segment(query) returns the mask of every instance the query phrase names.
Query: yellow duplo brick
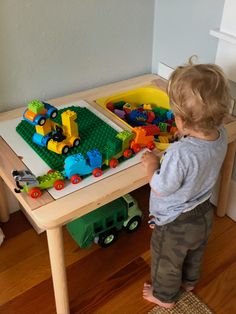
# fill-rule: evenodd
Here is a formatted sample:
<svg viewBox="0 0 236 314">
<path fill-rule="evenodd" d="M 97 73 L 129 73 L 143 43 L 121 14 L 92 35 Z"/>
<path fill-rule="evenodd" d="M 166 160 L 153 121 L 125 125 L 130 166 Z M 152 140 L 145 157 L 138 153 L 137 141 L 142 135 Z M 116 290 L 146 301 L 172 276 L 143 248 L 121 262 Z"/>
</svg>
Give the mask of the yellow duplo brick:
<svg viewBox="0 0 236 314">
<path fill-rule="evenodd" d="M 42 126 L 39 125 L 35 126 L 36 132 L 42 135 L 43 136 L 44 136 L 51 132 L 52 130 L 52 125 L 51 120 L 47 119 L 49 120 L 46 120 L 46 123 Z"/>
<path fill-rule="evenodd" d="M 159 136 L 158 138 L 161 144 L 162 143 L 169 143 L 168 137 L 166 136 Z"/>
<path fill-rule="evenodd" d="M 75 121 L 77 118 L 77 113 L 71 110 L 66 110 L 68 111 L 63 112 L 61 116 L 63 129 L 66 134 L 65 135 L 70 137 L 73 136 L 78 137 L 78 126 L 76 122 Z"/>
<path fill-rule="evenodd" d="M 143 104 L 143 109 L 146 110 L 150 110 L 151 112 L 152 108 L 152 105 L 150 104 Z"/>
</svg>

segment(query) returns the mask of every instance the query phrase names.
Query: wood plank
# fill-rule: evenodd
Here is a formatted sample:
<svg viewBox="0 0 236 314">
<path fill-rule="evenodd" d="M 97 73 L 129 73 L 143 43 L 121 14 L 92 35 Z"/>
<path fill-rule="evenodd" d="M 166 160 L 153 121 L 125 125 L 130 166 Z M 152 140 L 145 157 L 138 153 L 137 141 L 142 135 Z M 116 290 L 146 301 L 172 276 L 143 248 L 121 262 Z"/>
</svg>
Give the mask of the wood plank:
<svg viewBox="0 0 236 314">
<path fill-rule="evenodd" d="M 96 285 L 96 289 L 90 289 L 82 295 L 79 294 L 71 300 L 71 309 L 73 313 L 78 313 L 82 310 L 83 313 L 124 313 L 124 308 L 129 307 L 129 313 L 138 313 L 137 310 L 139 307 L 137 304 L 137 299 L 143 310 L 145 309 L 144 313 L 153 306 L 143 301 L 142 296 L 142 289 L 143 283 L 150 271 L 149 266 L 145 263 L 143 259 L 139 257 L 110 277 Z"/>
<path fill-rule="evenodd" d="M 5 236 L 5 241 L 6 241 L 13 237 L 17 236 L 17 235 L 26 231 L 29 229 L 31 229 L 31 226 L 29 222 L 20 210 L 18 210 L 18 211 L 11 214 L 10 218 L 12 218 L 7 222 L 9 223 L 1 223 L 0 221 L 0 227 L 3 231 Z"/>
<path fill-rule="evenodd" d="M 79 313 L 120 314 L 147 313 L 154 305 L 142 299 L 142 284 L 150 278 L 150 264 L 151 258 L 149 248 L 149 243 L 151 235 L 151 231 L 146 224 L 148 211 L 149 186 L 147 185 L 131 193 L 138 201 L 145 215 L 141 228 L 136 232 L 129 235 L 124 232 L 120 233 L 117 242 L 107 249 L 102 249 L 95 245 L 88 249 L 80 249 L 64 228 L 65 252 L 72 314 Z M 0 248 L 0 286 L 5 288 L 0 290 L 0 313 L 9 314 L 30 314 L 37 309 L 37 314 L 55 314 L 55 306 L 45 234 L 37 235 L 33 229 L 23 228 L 7 239 Z M 234 240 L 236 236 L 236 223 L 227 217 L 222 218 L 216 217 L 212 233 L 209 240 L 203 264 L 203 272 L 195 291 L 199 298 L 218 314 L 231 314 L 236 312 L 235 286 L 236 282 L 236 244 Z M 11 220 L 5 224 L 12 228 L 18 224 L 25 224 L 20 220 L 16 220 L 10 225 Z"/>
<path fill-rule="evenodd" d="M 30 289 L 41 282 L 51 277 L 51 272 L 47 246 L 47 242 L 45 233 L 38 235 L 32 228 L 16 237 L 10 239 L 2 245 L 0 253 L 0 285 L 7 287 L 0 290 L 0 305 L 14 298 L 18 295 Z M 71 238 L 67 231 L 64 229 L 65 251 L 65 256 L 66 266 L 68 266 L 99 249 L 98 246 L 94 246 L 89 250 L 81 250 Z"/>
<path fill-rule="evenodd" d="M 31 228 L 21 233 L 9 238 L 2 245 L 0 253 L 0 285 L 6 285 L 7 289 L 0 289 L 0 303 L 2 304 L 9 301 L 19 295 L 30 289 L 41 282 L 47 279 L 51 276 L 46 237 L 45 233 L 39 235 Z M 65 262 L 67 267 L 75 263 L 75 267 L 80 275 L 80 267 L 83 271 L 83 275 L 87 275 L 87 268 L 93 269 L 93 264 L 94 260 L 100 265 L 100 260 L 111 258 L 109 252 L 114 252 L 116 245 L 120 251 L 122 247 L 126 247 L 124 259 L 119 260 L 121 267 L 131 259 L 135 258 L 139 246 L 141 254 L 144 246 L 147 250 L 149 247 L 150 232 L 147 226 L 147 216 L 148 196 L 149 186 L 145 186 L 131 194 L 139 201 L 139 206 L 144 209 L 144 220 L 139 231 L 134 234 L 128 235 L 124 232 L 120 232 L 118 240 L 109 251 L 102 249 L 97 245 L 93 245 L 90 249 L 80 249 L 76 243 L 72 239 L 64 227 Z M 130 248 L 136 246 L 137 238 L 140 243 L 134 252 L 129 252 Z M 11 219 L 7 224 L 13 226 Z M 15 224 L 18 222 L 15 219 Z M 29 270 L 31 270 L 29 277 Z M 86 281 L 86 277 L 83 279 Z M 82 285 L 86 285 L 81 282 Z"/>
<path fill-rule="evenodd" d="M 216 216 L 216 214 L 215 213 L 213 227 L 209 240 L 209 242 L 213 241 L 218 237 L 220 237 L 223 233 L 227 232 L 230 228 L 234 228 L 236 224 L 235 223 L 235 222 L 228 217 L 226 215 L 223 219 L 220 217 Z"/>
<path fill-rule="evenodd" d="M 84 293 L 89 289 L 94 289 L 98 283 L 121 269 L 140 254 L 149 248 L 149 239 L 147 239 L 147 233 L 144 227 L 135 233 L 130 235 L 124 233 L 116 243 L 112 247 L 105 249 L 100 248 L 96 250 L 92 249 L 86 250 L 79 250 L 89 254 L 71 265 L 67 269 L 69 280 L 69 289 L 72 299 L 80 299 L 79 295 Z M 34 259 L 30 259 L 17 263 L 17 267 L 10 269 L 8 273 L 0 272 L 0 283 L 7 287 L 1 293 L 0 299 L 2 303 L 1 310 L 12 309 L 14 314 L 14 310 L 23 304 L 22 298 L 25 300 L 30 299 L 32 308 L 35 308 L 42 300 L 42 292 L 44 295 L 44 301 L 42 304 L 54 303 L 54 299 L 51 298 L 52 291 L 51 282 L 51 278 L 45 280 L 46 277 L 49 278 L 49 264 L 48 257 L 46 253 L 37 255 Z M 136 248 L 132 251 L 130 248 Z M 40 287 L 44 284 L 44 288 Z M 27 289 L 23 290 L 27 285 Z M 11 298 L 7 298 L 10 294 Z M 31 268 L 33 272 L 29 271 Z"/>
<path fill-rule="evenodd" d="M 235 225 L 229 229 L 216 238 L 208 244 L 205 254 L 204 259 L 202 272 L 202 276 L 199 285 L 201 287 L 207 284 L 217 276 L 221 274 L 222 270 L 229 267 L 236 259 L 236 242 L 230 239 L 236 239 L 236 225 Z"/>
<path fill-rule="evenodd" d="M 236 264 L 235 259 L 231 264 L 226 267 L 222 268 L 220 273 L 209 281 L 208 283 L 200 288 L 196 289 L 196 292 L 199 297 L 214 310 L 215 313 L 220 314 L 231 314 L 236 313 L 236 291 L 235 287 L 236 279 Z"/>
</svg>

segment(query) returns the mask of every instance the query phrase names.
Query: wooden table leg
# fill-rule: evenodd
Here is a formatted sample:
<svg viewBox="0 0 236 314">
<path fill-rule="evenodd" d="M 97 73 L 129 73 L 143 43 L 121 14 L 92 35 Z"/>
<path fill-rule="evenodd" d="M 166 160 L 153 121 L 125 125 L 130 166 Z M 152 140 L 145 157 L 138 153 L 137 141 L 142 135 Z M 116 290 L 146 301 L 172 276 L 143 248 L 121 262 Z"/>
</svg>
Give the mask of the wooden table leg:
<svg viewBox="0 0 236 314">
<path fill-rule="evenodd" d="M 57 314 L 70 314 L 69 305 L 68 291 L 67 284 L 66 271 L 64 257 L 63 236 L 62 231 L 62 227 L 56 227 L 58 228 L 46 230 L 47 234 L 49 254 L 50 258 L 51 266 L 52 278 L 53 282 L 55 299 Z"/>
<path fill-rule="evenodd" d="M 230 185 L 235 156 L 236 148 L 236 141 L 235 141 L 228 144 L 228 148 L 225 160 L 222 167 L 222 173 L 219 192 L 218 201 L 217 212 L 217 216 L 221 217 L 225 216 L 227 209 L 228 199 L 229 195 Z"/>
<path fill-rule="evenodd" d="M 1 177 L 0 178 L 0 222 L 7 222 L 9 219 L 9 210 L 7 201 L 6 197 L 6 193 L 4 187 L 4 183 Z"/>
</svg>

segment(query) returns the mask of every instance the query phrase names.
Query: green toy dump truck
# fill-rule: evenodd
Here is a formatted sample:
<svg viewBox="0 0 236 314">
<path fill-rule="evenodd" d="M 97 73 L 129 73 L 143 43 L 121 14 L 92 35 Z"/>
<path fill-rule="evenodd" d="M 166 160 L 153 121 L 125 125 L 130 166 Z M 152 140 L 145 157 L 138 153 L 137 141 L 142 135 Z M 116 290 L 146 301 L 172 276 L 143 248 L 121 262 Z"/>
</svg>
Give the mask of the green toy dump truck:
<svg viewBox="0 0 236 314">
<path fill-rule="evenodd" d="M 123 228 L 128 232 L 132 232 L 136 230 L 140 225 L 141 221 L 142 213 L 138 206 L 137 202 L 129 193 L 123 196 L 75 220 L 67 224 L 67 229 L 72 237 L 77 243 L 81 248 L 87 248 L 92 245 L 93 242 L 97 243 L 103 247 L 107 247 L 111 245 L 117 238 L 117 232 Z"/>
</svg>

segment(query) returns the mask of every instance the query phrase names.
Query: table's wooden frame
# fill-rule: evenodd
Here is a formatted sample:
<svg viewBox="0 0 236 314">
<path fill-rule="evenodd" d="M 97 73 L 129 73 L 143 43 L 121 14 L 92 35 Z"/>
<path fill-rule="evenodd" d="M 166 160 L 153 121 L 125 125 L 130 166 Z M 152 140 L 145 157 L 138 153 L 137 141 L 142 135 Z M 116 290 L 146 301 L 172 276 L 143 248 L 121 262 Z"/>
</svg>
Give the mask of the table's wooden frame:
<svg viewBox="0 0 236 314">
<path fill-rule="evenodd" d="M 54 290 L 57 313 L 64 314 L 69 313 L 69 303 L 63 245 L 62 226 L 68 222 L 85 214 L 104 204 L 113 200 L 122 195 L 138 188 L 147 183 L 147 179 L 140 163 L 91 185 L 63 197 L 57 200 L 53 199 L 48 192 L 44 192 L 42 197 L 38 200 L 33 200 L 25 194 L 15 194 L 18 200 L 34 223 L 38 226 L 46 229 Z M 95 100 L 105 96 L 143 86 L 154 85 L 165 90 L 166 82 L 157 76 L 149 74 L 81 92 L 49 101 L 53 105 L 64 104 L 83 99 L 93 105 L 111 119 L 114 120 L 113 116 L 108 112 L 96 105 Z M 20 169 L 25 167 L 23 161 L 22 156 L 17 156 L 2 138 L 0 140 L 0 221 L 7 221 L 9 218 L 9 212 L 4 190 L 4 182 L 13 192 L 15 185 L 10 173 L 13 168 Z M 216 212 L 220 216 L 224 216 L 226 212 L 230 181 L 232 172 L 236 146 L 236 120 L 229 118 L 225 124 L 228 134 L 228 148 L 227 155 L 222 170 L 222 177 L 220 186 L 218 207 Z M 21 108 L 0 114 L 0 122 L 21 116 L 24 108 Z"/>
</svg>

